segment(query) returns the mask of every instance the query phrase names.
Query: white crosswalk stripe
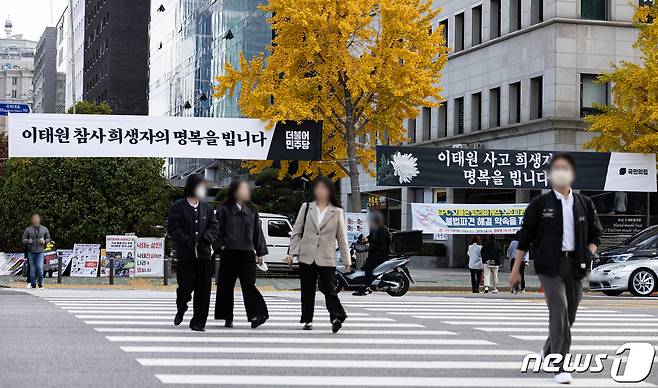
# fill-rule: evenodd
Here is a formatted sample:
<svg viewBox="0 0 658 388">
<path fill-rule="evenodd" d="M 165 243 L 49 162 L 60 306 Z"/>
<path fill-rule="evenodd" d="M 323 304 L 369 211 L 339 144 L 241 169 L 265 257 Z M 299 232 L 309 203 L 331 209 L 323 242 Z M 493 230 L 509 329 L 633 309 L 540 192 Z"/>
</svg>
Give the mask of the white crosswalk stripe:
<svg viewBox="0 0 658 388">
<path fill-rule="evenodd" d="M 175 299 L 172 293 L 146 293 L 135 295 L 128 293 L 55 291 L 40 295 L 54 305 L 86 323 L 136 361 L 136 367 L 146 368 L 164 385 L 206 385 L 259 387 L 263 386 L 468 387 L 546 387 L 555 385 L 547 374 L 528 375 L 519 373 L 522 357 L 539 349 L 546 337 L 548 313 L 542 299 L 520 300 L 483 297 L 479 298 L 444 296 L 412 296 L 404 299 L 383 297 L 354 298 L 340 294 L 349 317 L 339 334 L 331 334 L 328 316 L 319 294 L 316 309 L 316 320 L 312 331 L 301 331 L 299 293 L 265 294 L 271 318 L 257 330 L 250 329 L 240 297 L 235 299 L 235 328 L 223 328 L 224 322 L 213 320 L 213 302 L 205 332 L 193 332 L 186 328 L 192 313 L 188 311 L 181 326 L 174 327 Z M 624 342 L 657 342 L 658 317 L 652 312 L 630 313 L 590 306 L 580 310 L 574 331 L 572 351 L 611 354 Z M 578 387 L 657 387 L 651 382 L 624 385 L 611 380 L 608 374 L 579 374 L 571 385 Z"/>
</svg>

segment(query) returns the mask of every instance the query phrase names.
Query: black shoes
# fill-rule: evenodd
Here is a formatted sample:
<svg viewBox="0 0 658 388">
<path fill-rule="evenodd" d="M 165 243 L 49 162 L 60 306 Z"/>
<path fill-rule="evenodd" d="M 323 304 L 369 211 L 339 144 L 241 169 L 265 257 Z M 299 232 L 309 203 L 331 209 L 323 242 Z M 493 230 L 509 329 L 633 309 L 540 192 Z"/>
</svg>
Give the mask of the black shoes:
<svg viewBox="0 0 658 388">
<path fill-rule="evenodd" d="M 179 310 L 176 314 L 174 320 L 174 325 L 178 326 L 179 325 L 182 323 L 185 311 L 181 311 Z"/>
<path fill-rule="evenodd" d="M 254 318 L 251 322 L 251 328 L 254 329 L 255 329 L 260 326 L 266 322 L 267 318 L 263 317 L 256 317 L 258 318 Z"/>
<path fill-rule="evenodd" d="M 313 328 L 313 327 L 312 323 L 305 323 L 303 327 L 303 330 L 312 330 Z"/>
<path fill-rule="evenodd" d="M 351 295 L 356 296 L 363 296 L 371 294 L 373 292 L 367 286 L 356 291 Z"/>
<path fill-rule="evenodd" d="M 191 324 L 190 329 L 193 331 L 204 332 L 205 330 L 205 328 L 201 326 L 195 326 L 197 325 L 192 326 Z"/>
<path fill-rule="evenodd" d="M 332 322 L 332 331 L 333 333 L 337 333 L 340 329 L 342 327 L 342 323 L 340 320 L 336 319 Z"/>
<path fill-rule="evenodd" d="M 233 321 L 231 320 L 226 320 L 224 326 L 224 327 L 228 328 L 232 328 L 233 326 Z"/>
</svg>

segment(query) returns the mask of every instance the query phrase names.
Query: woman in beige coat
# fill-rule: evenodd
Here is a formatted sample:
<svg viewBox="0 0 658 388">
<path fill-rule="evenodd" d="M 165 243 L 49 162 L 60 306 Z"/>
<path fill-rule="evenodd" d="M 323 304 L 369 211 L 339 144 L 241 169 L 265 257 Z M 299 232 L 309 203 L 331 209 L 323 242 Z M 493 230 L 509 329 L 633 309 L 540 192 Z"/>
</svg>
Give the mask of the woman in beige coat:
<svg viewBox="0 0 658 388">
<path fill-rule="evenodd" d="M 291 237 L 290 252 L 287 263 L 291 264 L 294 256 L 298 258 L 300 276 L 302 313 L 300 323 L 304 324 L 304 330 L 312 330 L 316 284 L 324 295 L 332 326 L 332 330 L 335 334 L 341 327 L 347 316 L 336 292 L 336 245 L 338 245 L 345 267 L 345 271 L 350 272 L 351 259 L 347 241 L 347 236 L 344 215 L 337 198 L 335 186 L 329 177 L 320 177 L 315 181 L 313 190 L 315 201 L 303 204 L 296 220 Z"/>
</svg>

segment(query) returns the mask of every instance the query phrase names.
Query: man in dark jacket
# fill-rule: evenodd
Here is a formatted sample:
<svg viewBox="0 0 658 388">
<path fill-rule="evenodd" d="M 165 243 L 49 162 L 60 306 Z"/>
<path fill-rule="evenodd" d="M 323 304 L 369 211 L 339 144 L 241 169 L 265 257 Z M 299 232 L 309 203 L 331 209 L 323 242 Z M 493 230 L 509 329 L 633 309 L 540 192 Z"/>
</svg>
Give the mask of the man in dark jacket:
<svg viewBox="0 0 658 388">
<path fill-rule="evenodd" d="M 365 285 L 352 294 L 356 296 L 366 295 L 372 293 L 370 286 L 374 279 L 373 270 L 388 259 L 390 254 L 391 236 L 385 224 L 383 215 L 378 212 L 372 212 L 369 216 L 369 236 L 363 239 L 363 242 L 368 244 L 368 256 L 366 261 L 361 269 L 365 272 Z"/>
<path fill-rule="evenodd" d="M 520 281 L 520 267 L 523 263 L 523 257 L 529 249 L 544 292 L 549 312 L 549 335 L 542 351 L 542 355 L 557 354 L 564 356 L 569 353 L 571 342 L 571 327 L 575 320 L 578 307 L 582 294 L 581 281 L 586 276 L 593 256 L 601 242 L 602 228 L 593 203 L 587 196 L 572 192 L 571 186 L 575 178 L 575 162 L 569 154 L 556 154 L 551 160 L 549 166 L 549 179 L 552 187 L 551 191 L 532 200 L 525 212 L 520 238 L 510 279 L 510 287 L 516 287 Z M 571 374 L 562 371 L 554 376 L 556 383 L 571 383 Z"/>
<path fill-rule="evenodd" d="M 493 293 L 498 293 L 497 285 L 498 281 L 498 272 L 502 262 L 503 250 L 502 246 L 496 240 L 493 234 L 488 236 L 481 250 L 481 255 L 483 263 L 484 283 L 484 293 L 492 292 Z"/>
<path fill-rule="evenodd" d="M 29 269 L 28 274 L 28 278 L 31 288 L 43 288 L 44 251 L 46 246 L 51 240 L 49 231 L 45 226 L 41 225 L 41 218 L 38 213 L 34 213 L 31 218 L 31 225 L 23 231 L 22 242 L 27 248 Z"/>
<path fill-rule="evenodd" d="M 194 312 L 190 324 L 191 329 L 197 331 L 204 331 L 207 319 L 210 299 L 212 270 L 211 259 L 211 247 L 217 237 L 218 231 L 218 223 L 212 207 L 204 201 L 207 190 L 207 183 L 203 177 L 195 174 L 190 176 L 187 180 L 184 193 L 185 197 L 175 202 L 170 208 L 167 225 L 169 238 L 174 242 L 175 256 L 177 260 L 177 313 L 174 320 L 174 325 L 179 325 L 182 321 L 188 304 L 194 292 L 193 308 Z"/>
</svg>

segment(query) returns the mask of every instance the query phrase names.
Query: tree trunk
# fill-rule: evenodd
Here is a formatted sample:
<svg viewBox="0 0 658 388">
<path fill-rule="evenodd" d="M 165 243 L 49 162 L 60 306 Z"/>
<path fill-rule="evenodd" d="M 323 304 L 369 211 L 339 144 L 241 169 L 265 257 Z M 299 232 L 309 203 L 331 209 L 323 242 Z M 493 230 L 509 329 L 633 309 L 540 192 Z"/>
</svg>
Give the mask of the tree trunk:
<svg viewBox="0 0 658 388">
<path fill-rule="evenodd" d="M 355 125 L 353 117 L 353 105 L 349 93 L 346 93 L 345 101 L 346 115 L 346 130 L 347 150 L 348 170 L 350 179 L 351 193 L 348 210 L 352 212 L 361 212 L 361 199 L 358 164 L 356 154 L 356 143 Z"/>
</svg>

